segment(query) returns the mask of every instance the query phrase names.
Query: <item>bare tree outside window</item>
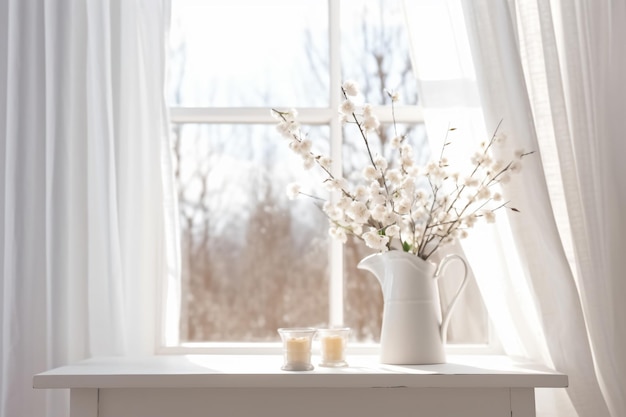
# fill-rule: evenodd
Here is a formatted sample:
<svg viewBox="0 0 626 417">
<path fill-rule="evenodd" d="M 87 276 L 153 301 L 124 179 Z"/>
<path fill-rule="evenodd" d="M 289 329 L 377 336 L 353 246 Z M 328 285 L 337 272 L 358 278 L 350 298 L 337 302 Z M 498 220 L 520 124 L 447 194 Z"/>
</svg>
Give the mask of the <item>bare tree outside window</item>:
<svg viewBox="0 0 626 417">
<path fill-rule="evenodd" d="M 325 322 L 328 309 L 327 240 L 324 227 L 326 220 L 318 209 L 307 204 L 294 204 L 285 197 L 285 189 L 290 176 L 295 174 L 293 166 L 283 163 L 287 156 L 280 143 L 269 147 L 264 139 L 272 135 L 272 126 L 242 125 L 184 125 L 179 128 L 180 136 L 174 137 L 175 148 L 187 149 L 187 155 L 178 153 L 182 165 L 177 171 L 182 234 L 183 295 L 183 318 L 180 330 L 185 341 L 274 341 L 276 328 L 285 326 L 318 325 Z M 249 144 L 262 141 L 257 148 Z"/>
</svg>

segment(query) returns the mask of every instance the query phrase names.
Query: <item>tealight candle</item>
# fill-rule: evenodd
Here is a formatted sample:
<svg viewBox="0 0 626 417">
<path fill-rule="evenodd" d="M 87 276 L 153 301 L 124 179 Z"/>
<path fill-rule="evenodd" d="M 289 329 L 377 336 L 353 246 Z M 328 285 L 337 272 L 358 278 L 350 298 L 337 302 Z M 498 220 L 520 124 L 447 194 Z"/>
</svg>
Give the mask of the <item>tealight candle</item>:
<svg viewBox="0 0 626 417">
<path fill-rule="evenodd" d="M 292 338 L 288 338 L 285 342 L 285 351 L 287 362 L 294 363 L 307 363 L 310 361 L 311 349 L 311 345 L 309 340 L 305 337 L 296 337 Z"/>
<path fill-rule="evenodd" d="M 320 366 L 329 367 L 340 367 L 347 366 L 347 363 L 345 359 L 345 351 L 350 330 L 349 328 L 338 328 L 336 329 L 318 329 L 318 335 L 320 340 L 321 354 L 321 361 Z"/>
<path fill-rule="evenodd" d="M 283 351 L 284 363 L 281 369 L 291 371 L 306 371 L 314 369 L 311 363 L 311 348 L 312 340 L 316 330 L 312 328 L 281 328 L 277 330 L 283 340 Z"/>
<path fill-rule="evenodd" d="M 338 361 L 343 360 L 344 342 L 344 338 L 338 335 L 331 335 L 329 336 L 322 337 L 321 342 L 322 355 L 325 362 L 334 362 Z"/>
</svg>

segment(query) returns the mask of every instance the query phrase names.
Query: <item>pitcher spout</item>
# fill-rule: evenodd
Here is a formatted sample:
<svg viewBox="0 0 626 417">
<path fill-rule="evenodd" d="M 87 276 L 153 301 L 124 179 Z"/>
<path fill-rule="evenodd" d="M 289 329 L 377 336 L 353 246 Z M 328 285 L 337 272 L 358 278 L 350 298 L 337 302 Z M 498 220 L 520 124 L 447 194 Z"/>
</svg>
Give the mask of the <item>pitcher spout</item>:
<svg viewBox="0 0 626 417">
<path fill-rule="evenodd" d="M 379 254 L 373 254 L 364 258 L 358 263 L 357 268 L 363 270 L 371 272 L 375 276 L 379 282 L 381 286 L 383 286 L 385 274 L 385 267 L 384 263 L 380 258 Z"/>
</svg>

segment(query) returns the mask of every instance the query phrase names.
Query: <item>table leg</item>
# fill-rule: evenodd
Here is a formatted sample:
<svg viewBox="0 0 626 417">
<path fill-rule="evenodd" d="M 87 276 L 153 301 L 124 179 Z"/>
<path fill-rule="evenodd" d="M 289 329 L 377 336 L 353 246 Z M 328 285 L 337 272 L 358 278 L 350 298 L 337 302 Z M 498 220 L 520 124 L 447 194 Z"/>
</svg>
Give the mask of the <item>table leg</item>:
<svg viewBox="0 0 626 417">
<path fill-rule="evenodd" d="M 84 388 L 75 388 L 70 390 L 70 417 L 98 417 L 98 389 Z"/>
<path fill-rule="evenodd" d="M 534 388 L 510 388 L 511 407 L 512 417 L 536 417 Z"/>
</svg>

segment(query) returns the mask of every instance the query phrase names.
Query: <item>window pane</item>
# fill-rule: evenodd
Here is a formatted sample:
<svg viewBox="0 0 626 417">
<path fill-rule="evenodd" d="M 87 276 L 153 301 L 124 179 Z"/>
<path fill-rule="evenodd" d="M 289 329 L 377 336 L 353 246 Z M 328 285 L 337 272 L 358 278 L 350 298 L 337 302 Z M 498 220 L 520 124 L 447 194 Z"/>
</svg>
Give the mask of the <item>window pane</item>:
<svg viewBox="0 0 626 417">
<path fill-rule="evenodd" d="M 417 104 L 417 85 L 411 64 L 410 51 L 402 0 L 373 1 L 369 0 L 341 0 L 341 25 L 342 31 L 341 60 L 344 79 L 352 79 L 358 82 L 367 102 L 374 104 L 385 104 L 390 101 L 385 89 L 400 92 L 400 104 L 413 105 Z"/>
<path fill-rule="evenodd" d="M 328 9 L 326 1 L 314 0 L 241 0 L 217 1 L 195 0 L 175 0 L 172 5 L 170 45 L 170 82 L 169 101 L 171 106 L 196 107 L 225 107 L 238 106 L 247 107 L 270 106 L 328 106 L 329 83 L 328 66 Z"/>
<path fill-rule="evenodd" d="M 179 124 L 173 126 L 173 146 L 176 163 L 176 177 L 179 197 L 182 240 L 183 290 L 181 318 L 181 341 L 243 341 L 248 342 L 278 340 L 276 329 L 280 327 L 318 325 L 326 322 L 328 317 L 328 248 L 326 218 L 310 199 L 287 200 L 285 189 L 289 182 L 298 181 L 306 187 L 316 181 L 308 172 L 304 172 L 272 125 L 231 125 Z M 304 127 L 317 137 L 328 137 L 328 129 L 324 127 Z M 328 141 L 317 141 L 315 145 L 324 147 L 320 152 L 328 153 Z"/>
</svg>

